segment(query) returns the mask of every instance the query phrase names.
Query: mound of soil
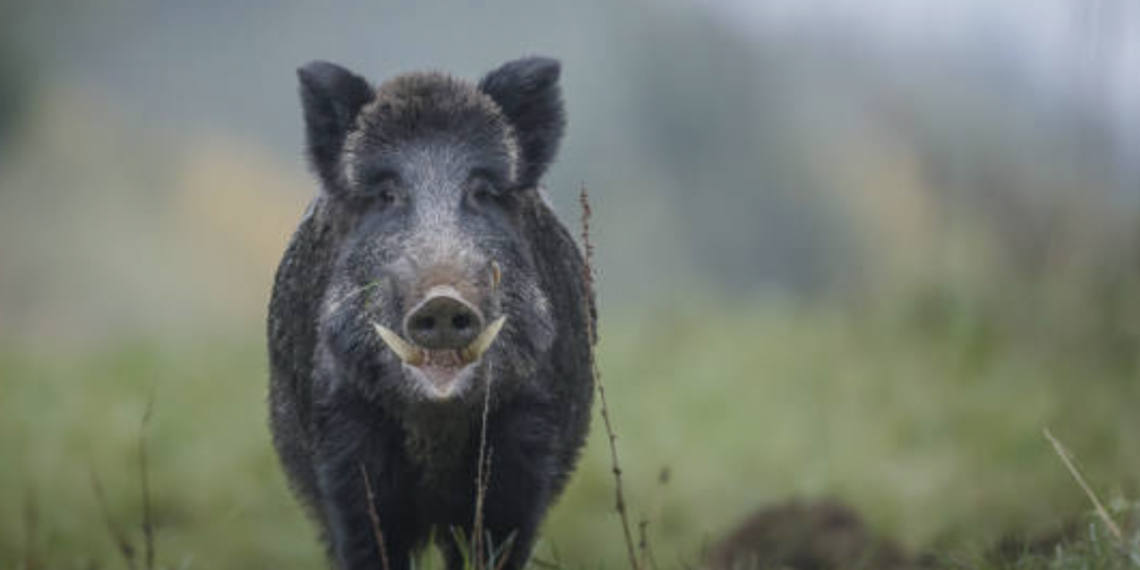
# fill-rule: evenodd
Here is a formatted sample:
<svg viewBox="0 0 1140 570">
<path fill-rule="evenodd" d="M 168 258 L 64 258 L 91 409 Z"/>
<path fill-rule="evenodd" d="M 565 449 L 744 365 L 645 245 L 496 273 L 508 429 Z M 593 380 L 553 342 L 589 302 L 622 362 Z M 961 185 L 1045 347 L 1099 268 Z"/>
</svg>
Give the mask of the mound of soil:
<svg viewBox="0 0 1140 570">
<path fill-rule="evenodd" d="M 761 509 L 751 515 L 724 539 L 712 548 L 703 565 L 708 570 L 753 570 L 776 569 L 815 570 L 889 570 L 918 568 L 918 564 L 905 554 L 900 546 L 889 540 L 877 536 L 852 508 L 831 500 L 810 501 L 794 501 Z"/>
</svg>

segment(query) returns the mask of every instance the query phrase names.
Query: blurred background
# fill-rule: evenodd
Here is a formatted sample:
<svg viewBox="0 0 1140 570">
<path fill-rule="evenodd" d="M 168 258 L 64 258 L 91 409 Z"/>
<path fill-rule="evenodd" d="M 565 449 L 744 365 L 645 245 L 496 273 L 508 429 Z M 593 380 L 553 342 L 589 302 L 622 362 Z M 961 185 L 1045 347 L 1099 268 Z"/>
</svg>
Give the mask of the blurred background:
<svg viewBox="0 0 1140 570">
<path fill-rule="evenodd" d="M 909 548 L 951 551 L 1049 527 L 1087 509 L 1087 502 L 1041 434 L 1047 426 L 1076 453 L 1094 488 L 1113 501 L 1136 498 L 1140 474 L 1140 6 L 1134 0 L 950 0 L 913 3 L 890 0 L 721 0 L 365 2 L 110 0 L 7 0 L 0 4 L 0 567 L 110 568 L 120 564 L 91 481 L 93 473 L 105 490 L 107 515 L 139 541 L 139 437 L 146 438 L 159 562 L 177 568 L 315 568 L 323 562 L 315 532 L 285 488 L 265 427 L 267 370 L 262 326 L 275 265 L 316 186 L 305 167 L 294 69 L 312 58 L 337 61 L 378 82 L 402 72 L 434 67 L 472 80 L 510 58 L 539 53 L 561 58 L 570 129 L 546 185 L 562 219 L 577 233 L 579 188 L 590 189 L 601 310 L 599 363 L 611 398 L 633 517 L 649 521 L 648 537 L 662 566 L 681 567 L 757 507 L 793 497 L 839 497 Z M 575 480 L 548 518 L 537 555 L 576 567 L 620 567 L 624 559 L 604 440 L 595 433 Z"/>
</svg>

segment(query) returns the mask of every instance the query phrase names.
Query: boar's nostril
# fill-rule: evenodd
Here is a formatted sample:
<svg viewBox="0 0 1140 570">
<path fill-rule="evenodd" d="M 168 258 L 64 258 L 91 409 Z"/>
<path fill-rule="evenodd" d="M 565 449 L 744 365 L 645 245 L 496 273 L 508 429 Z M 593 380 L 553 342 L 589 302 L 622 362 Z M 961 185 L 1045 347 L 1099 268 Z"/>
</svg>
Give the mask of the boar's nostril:
<svg viewBox="0 0 1140 570">
<path fill-rule="evenodd" d="M 455 294 L 448 292 L 431 295 L 412 310 L 407 317 L 405 323 L 406 332 L 410 340 L 419 346 L 430 349 L 461 349 L 469 345 L 477 336 L 483 325 L 483 321 L 477 309 Z"/>
<path fill-rule="evenodd" d="M 415 330 L 427 331 L 433 329 L 435 326 L 435 318 L 431 316 L 425 316 L 414 320 L 412 324 Z"/>
<path fill-rule="evenodd" d="M 459 314 L 452 317 L 451 323 L 453 328 L 457 330 L 461 330 L 465 329 L 469 327 L 471 323 L 471 319 L 469 315 L 465 314 Z"/>
</svg>

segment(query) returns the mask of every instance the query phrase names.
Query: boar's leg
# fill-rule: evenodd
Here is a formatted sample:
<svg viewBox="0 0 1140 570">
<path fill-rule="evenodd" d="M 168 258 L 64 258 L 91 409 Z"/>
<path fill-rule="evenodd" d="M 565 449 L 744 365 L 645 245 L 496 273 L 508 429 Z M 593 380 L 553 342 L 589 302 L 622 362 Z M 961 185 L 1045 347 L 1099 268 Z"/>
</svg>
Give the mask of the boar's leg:
<svg viewBox="0 0 1140 570">
<path fill-rule="evenodd" d="M 385 452 L 384 430 L 379 428 L 375 410 L 367 408 L 362 400 L 340 397 L 334 402 L 323 402 L 317 406 L 317 434 L 316 473 L 325 513 L 330 550 L 340 570 L 376 570 L 385 568 L 369 510 L 367 490 L 364 477 L 365 471 L 374 496 L 373 505 L 379 518 L 389 570 L 405 570 L 409 568 L 410 552 L 416 540 L 411 507 L 399 494 L 399 468 L 391 462 L 395 454 Z"/>
</svg>

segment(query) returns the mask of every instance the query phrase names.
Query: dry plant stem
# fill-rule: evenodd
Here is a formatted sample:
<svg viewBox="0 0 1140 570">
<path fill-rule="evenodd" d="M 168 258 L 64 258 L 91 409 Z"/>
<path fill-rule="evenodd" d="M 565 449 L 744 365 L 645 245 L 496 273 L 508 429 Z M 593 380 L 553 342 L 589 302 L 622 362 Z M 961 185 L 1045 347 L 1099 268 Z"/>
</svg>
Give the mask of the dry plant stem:
<svg viewBox="0 0 1140 570">
<path fill-rule="evenodd" d="M 649 547 L 648 544 L 647 529 L 649 525 L 649 522 L 647 518 L 642 517 L 638 523 L 638 562 L 640 567 L 645 568 L 647 564 Z"/>
<path fill-rule="evenodd" d="M 365 487 L 368 512 L 373 532 L 381 559 L 383 570 L 390 570 L 390 566 L 386 551 L 386 547 L 379 516 L 375 506 L 375 497 L 366 468 L 362 462 L 359 466 Z"/>
<path fill-rule="evenodd" d="M 39 566 L 37 552 L 36 552 L 39 515 L 39 507 L 35 487 L 30 487 L 25 493 L 25 502 L 23 515 L 24 519 L 25 535 L 25 543 L 24 570 L 36 570 Z"/>
<path fill-rule="evenodd" d="M 1055 451 L 1076 481 L 1086 494 L 1092 503 L 1098 515 L 1117 541 L 1119 546 L 1124 547 L 1126 541 L 1122 532 L 1110 516 L 1091 488 L 1084 479 L 1073 462 L 1072 456 L 1059 440 L 1052 435 L 1049 428 L 1043 430 L 1045 436 L 1051 443 Z"/>
<path fill-rule="evenodd" d="M 483 510 L 483 505 L 489 481 L 492 465 L 493 447 L 488 447 L 485 460 L 480 462 L 480 469 L 483 473 L 477 491 L 477 508 L 478 516 L 477 520 L 479 527 L 475 532 L 478 537 L 475 551 L 476 561 L 474 566 L 475 570 L 486 570 L 486 561 L 484 557 L 487 551 L 489 536 L 484 529 Z M 494 544 L 489 545 L 493 556 Z"/>
<path fill-rule="evenodd" d="M 90 472 L 90 477 L 95 494 L 104 518 L 105 525 L 113 541 L 118 548 L 126 563 L 128 569 L 135 570 L 136 566 L 135 557 L 135 551 L 125 534 L 114 522 L 111 515 L 102 485 L 93 469 Z"/>
<path fill-rule="evenodd" d="M 488 423 L 491 388 L 491 378 L 493 378 L 493 371 L 489 367 L 483 405 L 476 479 L 476 501 L 470 549 L 475 558 L 475 568 L 479 570 L 483 568 L 483 515 L 485 498 L 490 475 L 490 459 L 487 448 L 487 427 Z"/>
<path fill-rule="evenodd" d="M 619 515 L 628 557 L 631 570 L 641 570 L 631 530 L 623 489 L 622 476 L 616 444 L 617 436 L 612 424 L 603 384 L 594 353 L 595 332 L 589 306 L 587 306 L 588 339 L 590 344 L 591 371 L 596 391 L 599 397 L 600 410 L 607 436 L 610 451 L 612 471 L 615 482 L 615 509 Z M 593 289 L 593 248 L 589 234 L 589 223 L 592 213 L 589 203 L 589 195 L 586 186 L 582 185 L 580 193 L 582 240 L 585 258 L 585 264 L 583 277 L 587 292 Z M 584 296 L 587 304 L 590 297 Z"/>
<path fill-rule="evenodd" d="M 648 566 L 644 566 L 653 570 L 658 570 L 659 567 L 653 550 L 650 543 L 648 541 L 646 544 L 646 551 Z"/>
<path fill-rule="evenodd" d="M 146 431 L 152 412 L 154 401 L 153 391 L 150 397 L 140 425 L 139 445 L 142 510 L 142 529 L 144 537 L 145 557 L 145 569 L 154 570 L 155 556 L 155 549 L 154 530 L 152 522 L 148 463 L 146 449 Z"/>
<path fill-rule="evenodd" d="M 647 528 L 651 521 L 659 521 L 664 492 L 670 476 L 670 471 L 668 467 L 663 467 L 659 472 L 648 515 L 643 516 L 640 522 L 640 542 L 639 547 L 641 551 L 640 563 L 642 568 L 649 568 L 653 570 L 657 570 L 658 566 L 648 536 Z"/>
</svg>

